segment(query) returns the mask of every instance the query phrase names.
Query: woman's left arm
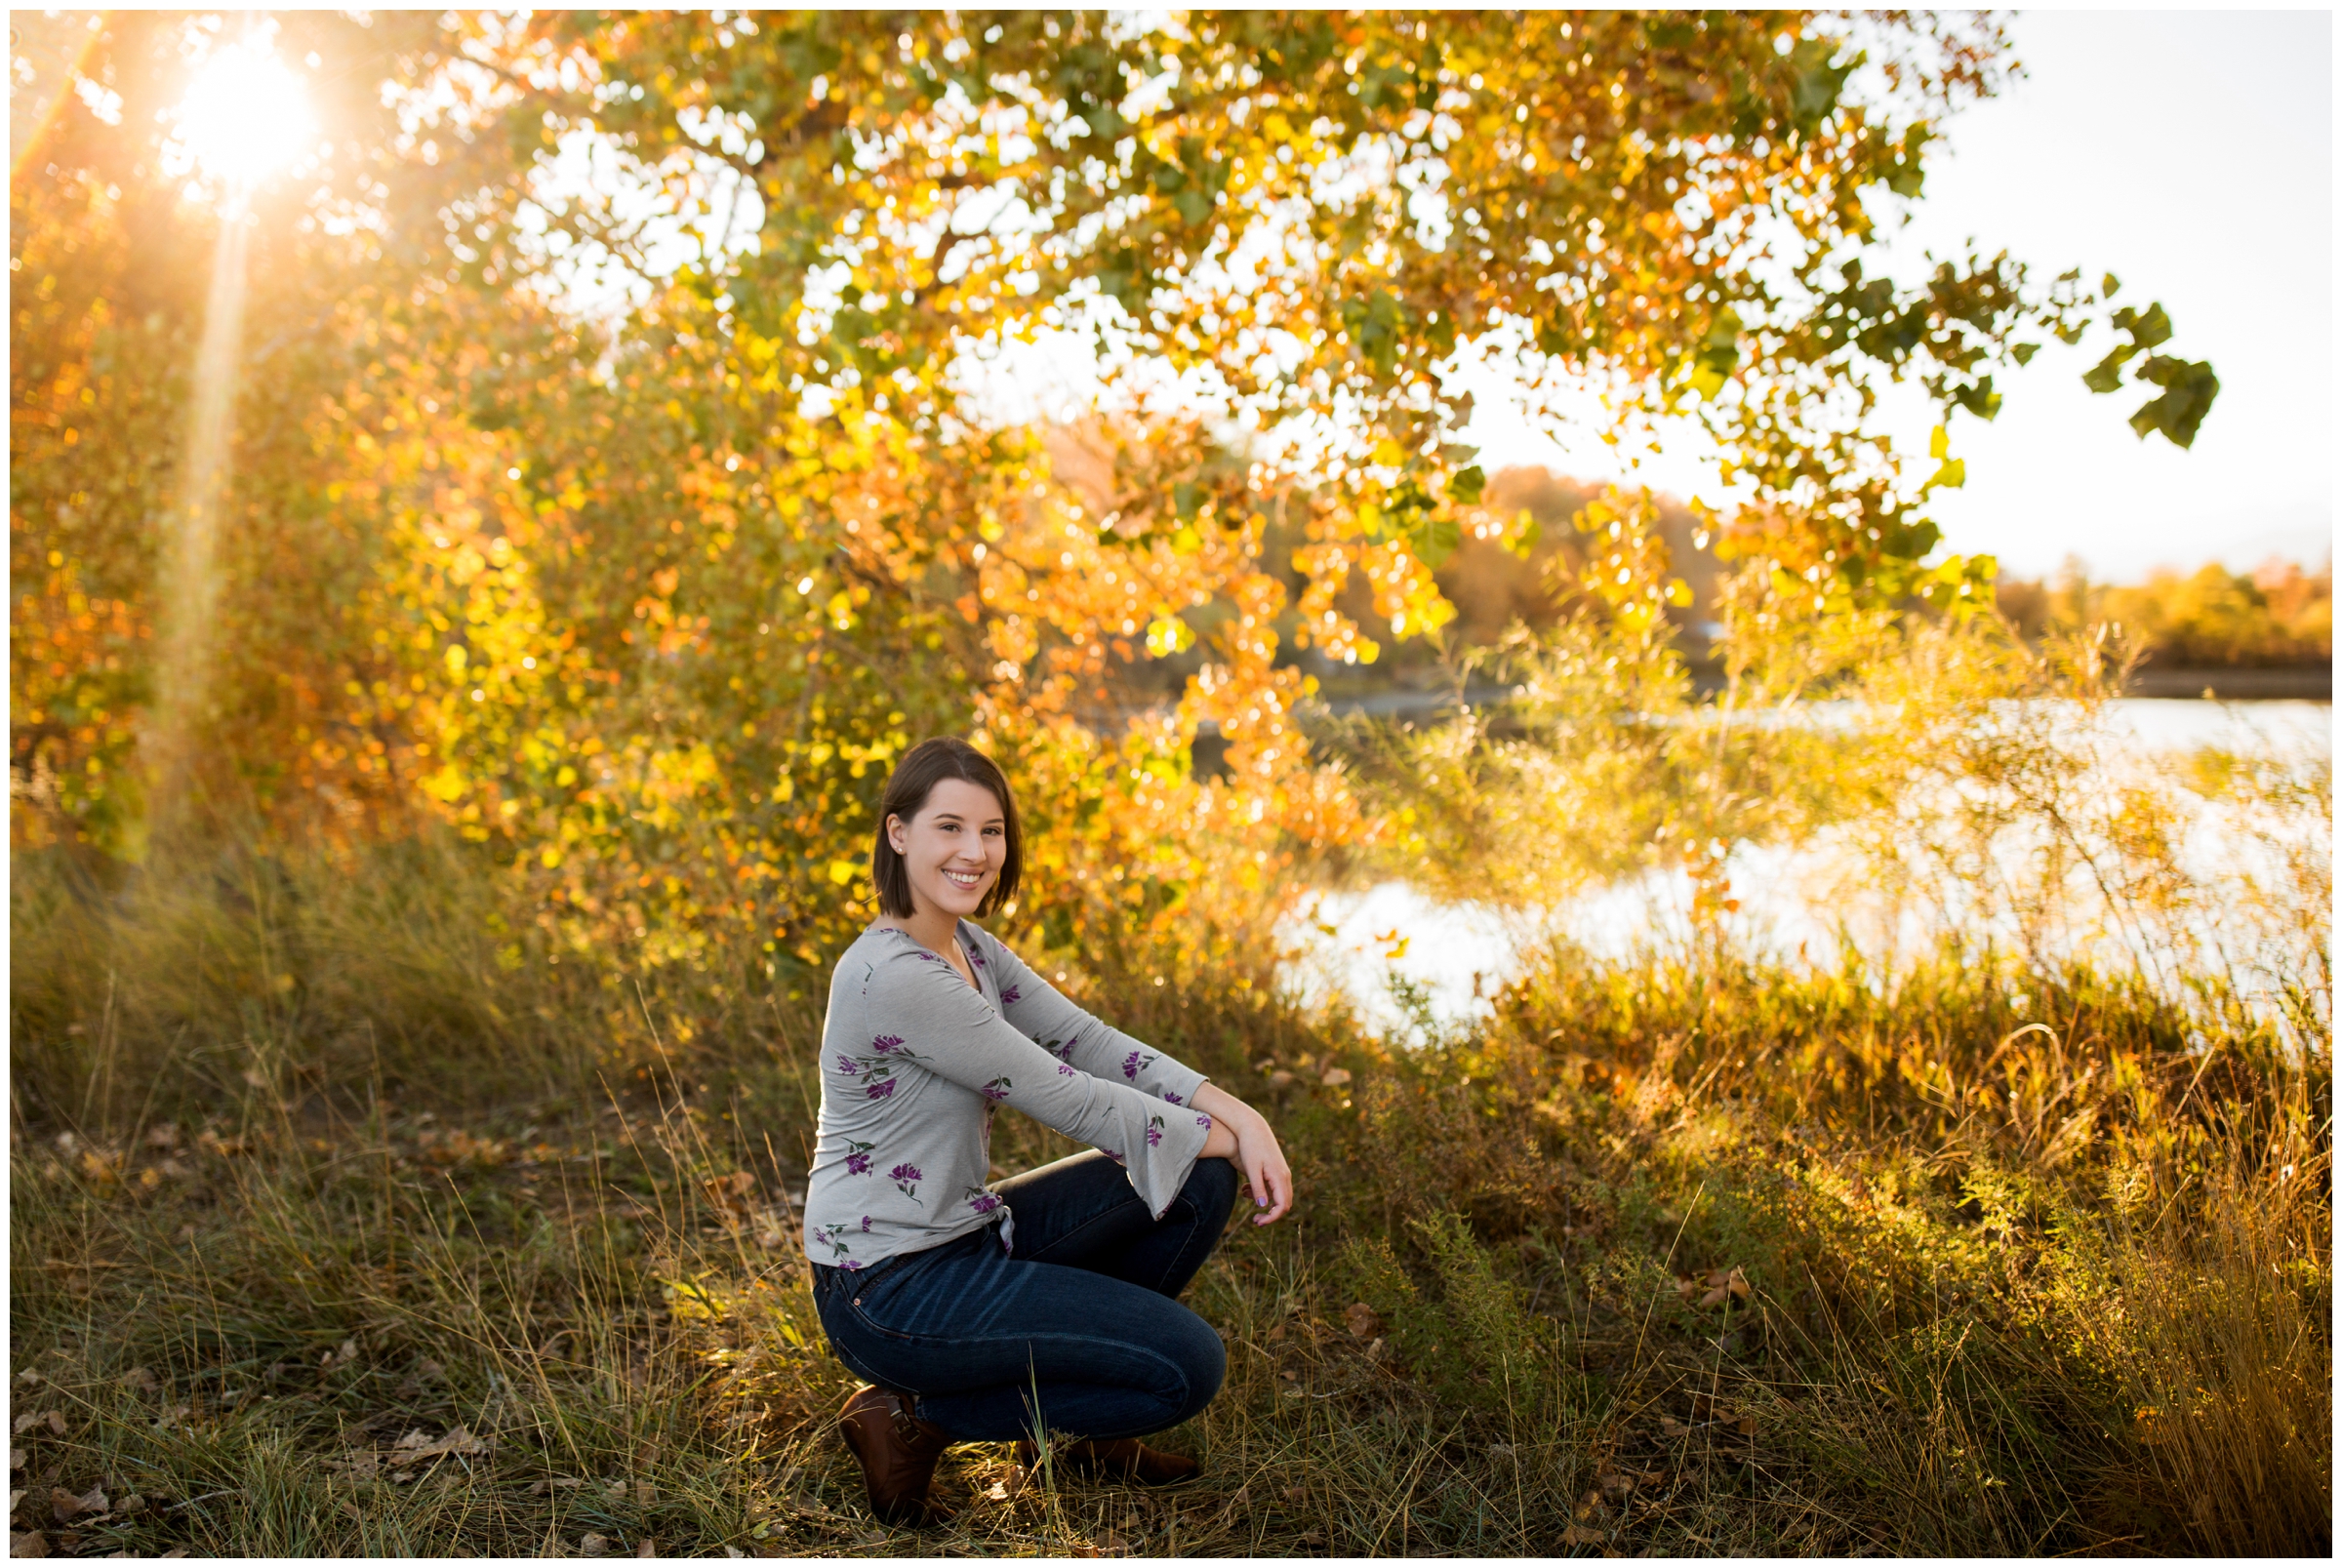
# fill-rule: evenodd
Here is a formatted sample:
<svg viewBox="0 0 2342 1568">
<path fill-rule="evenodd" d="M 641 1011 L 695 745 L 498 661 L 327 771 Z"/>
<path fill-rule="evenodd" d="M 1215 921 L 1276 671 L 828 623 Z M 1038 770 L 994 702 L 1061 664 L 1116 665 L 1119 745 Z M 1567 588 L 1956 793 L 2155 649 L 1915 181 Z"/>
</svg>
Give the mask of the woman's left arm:
<svg viewBox="0 0 2342 1568">
<path fill-rule="evenodd" d="M 1003 1016 L 1016 1028 L 1063 1062 L 1092 1076 L 1125 1084 L 1151 1097 L 1174 1105 L 1187 1105 L 1205 1077 L 1174 1058 L 1105 1024 L 1065 997 L 989 932 L 975 959 L 993 970 Z"/>
<path fill-rule="evenodd" d="M 1056 990 L 1002 943 L 986 932 L 985 956 L 994 965 L 1004 1018 L 1061 1061 L 1094 1076 L 1125 1082 L 1157 1099 L 1189 1106 L 1214 1119 L 1215 1130 L 1234 1135 L 1235 1151 L 1225 1155 L 1235 1163 L 1257 1200 L 1255 1224 L 1270 1224 L 1290 1210 L 1294 1196 L 1290 1170 L 1272 1129 L 1260 1114 L 1188 1065 L 1104 1024 Z M 1223 1152 L 1207 1146 L 1206 1158 Z"/>
</svg>

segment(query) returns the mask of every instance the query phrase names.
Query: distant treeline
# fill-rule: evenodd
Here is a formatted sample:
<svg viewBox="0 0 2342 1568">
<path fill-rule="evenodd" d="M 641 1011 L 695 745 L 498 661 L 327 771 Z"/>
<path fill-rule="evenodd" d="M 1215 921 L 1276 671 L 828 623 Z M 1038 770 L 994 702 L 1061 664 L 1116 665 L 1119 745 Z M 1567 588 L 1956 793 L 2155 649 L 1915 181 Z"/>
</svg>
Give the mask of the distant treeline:
<svg viewBox="0 0 2342 1568">
<path fill-rule="evenodd" d="M 2246 575 L 2211 563 L 2190 574 L 2167 568 L 2154 571 L 2143 584 L 2124 586 L 2092 582 L 2073 560 L 2052 580 L 2001 579 L 1998 594 L 1999 608 L 2030 639 L 2053 629 L 2112 622 L 2146 648 L 2150 666 L 2168 668 L 2263 668 L 2330 664 L 2332 637 L 2332 571 L 2330 559 L 2313 573 L 2295 562 L 2274 559 Z"/>
</svg>

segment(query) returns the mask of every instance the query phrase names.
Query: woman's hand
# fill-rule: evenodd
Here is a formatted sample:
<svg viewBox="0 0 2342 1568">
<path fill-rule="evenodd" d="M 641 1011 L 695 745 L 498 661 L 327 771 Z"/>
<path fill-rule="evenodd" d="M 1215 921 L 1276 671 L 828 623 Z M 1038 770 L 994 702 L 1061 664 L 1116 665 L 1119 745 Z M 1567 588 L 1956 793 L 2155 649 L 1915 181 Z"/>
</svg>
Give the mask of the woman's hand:
<svg viewBox="0 0 2342 1568">
<path fill-rule="evenodd" d="M 1212 1117 L 1214 1125 L 1207 1136 L 1203 1156 L 1230 1158 L 1237 1167 L 1254 1196 L 1257 1210 L 1253 1224 L 1271 1225 L 1290 1210 L 1294 1195 L 1290 1169 L 1272 1129 L 1261 1114 L 1209 1081 L 1197 1090 L 1191 1102 L 1195 1108 Z"/>
</svg>

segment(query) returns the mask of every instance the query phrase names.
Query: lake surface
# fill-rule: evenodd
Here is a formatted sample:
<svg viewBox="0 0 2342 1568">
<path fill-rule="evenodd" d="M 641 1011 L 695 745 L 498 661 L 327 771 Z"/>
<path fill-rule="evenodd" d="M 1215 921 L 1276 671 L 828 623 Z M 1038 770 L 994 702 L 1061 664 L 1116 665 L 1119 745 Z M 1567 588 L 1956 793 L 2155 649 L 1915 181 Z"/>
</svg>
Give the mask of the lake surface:
<svg viewBox="0 0 2342 1568">
<path fill-rule="evenodd" d="M 1312 895 L 1277 933 L 1290 957 L 1280 970 L 1285 982 L 1309 1002 L 1342 996 L 1371 1028 L 1406 1035 L 1416 1027 L 1405 1000 L 1410 990 L 1436 1025 L 1453 1025 L 1485 1014 L 1494 993 L 1520 969 L 1523 955 L 1558 935 L 1600 956 L 1618 958 L 1689 937 L 1691 886 L 1680 871 L 1652 871 L 1628 881 L 1587 891 L 1551 909 L 1509 909 L 1486 904 L 1442 902 L 1397 880 L 1365 890 Z M 1821 843 L 1799 846 L 1738 845 L 1727 862 L 1734 892 L 1743 904 L 1733 927 L 1749 951 L 1791 960 L 1827 961 L 1844 933 L 1867 954 L 1885 963 L 1933 942 L 1927 917 L 1912 908 L 1847 895 L 1845 858 Z M 2109 740 L 2146 760 L 2206 748 L 2289 761 L 2332 760 L 2332 705 L 2310 702 L 2224 704 L 2191 700 L 2124 699 L 2111 704 Z M 2281 977 L 2252 953 L 2275 952 L 2240 910 L 2212 899 L 2191 915 L 2182 939 L 2248 955 L 2235 966 L 2248 994 L 2267 991 Z M 2186 858 L 2207 886 L 2217 885 L 2221 866 L 2252 854 L 2208 819 L 2186 845 Z"/>
</svg>

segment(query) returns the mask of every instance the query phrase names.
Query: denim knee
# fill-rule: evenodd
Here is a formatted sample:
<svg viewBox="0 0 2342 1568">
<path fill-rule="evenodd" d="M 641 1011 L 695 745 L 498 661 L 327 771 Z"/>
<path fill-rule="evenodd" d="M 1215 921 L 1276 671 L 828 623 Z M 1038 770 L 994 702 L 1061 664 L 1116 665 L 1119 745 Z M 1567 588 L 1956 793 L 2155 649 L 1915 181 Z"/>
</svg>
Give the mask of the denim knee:
<svg viewBox="0 0 2342 1568">
<path fill-rule="evenodd" d="M 1164 1325 L 1162 1335 L 1152 1347 L 1172 1358 L 1180 1368 L 1186 1385 L 1186 1399 L 1164 1425 L 1173 1427 L 1201 1413 L 1216 1395 L 1225 1381 L 1227 1358 L 1225 1346 L 1210 1325 L 1192 1311 L 1180 1308 L 1175 1323 Z"/>
<path fill-rule="evenodd" d="M 1207 1231 L 1215 1235 L 1223 1228 L 1233 1206 L 1241 1179 L 1234 1162 L 1222 1157 L 1196 1159 L 1180 1195 L 1194 1211 Z"/>
</svg>

